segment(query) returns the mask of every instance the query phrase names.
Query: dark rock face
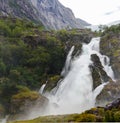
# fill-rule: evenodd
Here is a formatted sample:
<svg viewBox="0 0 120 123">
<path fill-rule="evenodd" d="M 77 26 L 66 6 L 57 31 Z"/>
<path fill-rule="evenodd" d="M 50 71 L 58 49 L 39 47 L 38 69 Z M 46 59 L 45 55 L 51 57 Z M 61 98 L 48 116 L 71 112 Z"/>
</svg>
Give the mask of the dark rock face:
<svg viewBox="0 0 120 123">
<path fill-rule="evenodd" d="M 113 103 L 108 104 L 105 106 L 105 110 L 110 110 L 114 108 L 120 108 L 120 98 L 117 99 L 112 102 Z"/>
<path fill-rule="evenodd" d="M 107 74 L 103 69 L 103 67 L 98 56 L 96 54 L 92 54 L 91 57 L 92 62 L 93 61 L 96 72 L 98 73 L 100 77 L 104 82 L 108 82 L 110 78 L 109 78 Z M 93 74 L 93 76 L 94 76 L 94 75 Z M 95 76 L 95 78 L 96 78 L 96 77 Z M 93 78 L 93 80 L 94 80 L 94 79 Z"/>
<path fill-rule="evenodd" d="M 91 59 L 93 63 L 94 64 L 90 66 L 92 74 L 93 82 L 93 87 L 94 89 L 99 86 L 102 82 L 103 81 L 104 82 L 108 82 L 110 79 L 107 74 L 104 70 L 99 58 L 96 54 L 92 54 L 91 57 Z"/>
<path fill-rule="evenodd" d="M 104 88 L 101 93 L 97 98 L 97 103 L 96 101 L 97 105 L 102 105 L 103 106 L 107 104 L 108 103 L 113 102 L 111 101 L 115 100 L 120 97 L 120 81 L 115 82 L 111 81 L 104 87 Z"/>
<path fill-rule="evenodd" d="M 79 19 L 79 20 L 75 18 L 73 13 L 72 12 L 69 8 L 65 8 L 58 0 L 38 0 L 38 1 L 36 0 L 37 5 L 34 4 L 34 5 L 39 12 L 41 12 L 42 16 L 44 16 L 45 19 L 42 19 L 42 22 L 46 25 L 51 28 L 57 29 L 68 28 L 68 29 L 73 28 L 82 28 L 86 25 L 90 25 L 88 24 L 84 21 Z M 32 0 L 30 1 L 33 2 Z"/>
<path fill-rule="evenodd" d="M 66 52 L 68 53 L 70 49 L 73 45 L 75 46 L 75 50 L 74 49 L 73 55 L 75 55 L 75 53 L 76 52 L 81 51 L 82 43 L 89 43 L 94 36 L 94 33 L 90 32 L 89 30 L 81 29 L 76 29 L 74 33 L 74 30 L 69 30 L 65 32 L 60 31 L 58 35 L 57 33 L 57 38 L 63 42 L 65 43 L 66 47 Z"/>
<path fill-rule="evenodd" d="M 89 24 L 86 22 L 80 19 L 76 19 L 74 15 L 70 9 L 65 7 L 57 0 L 22 0 L 0 0 L 0 12 L 2 15 L 9 16 L 7 15 L 14 16 L 19 18 L 23 18 L 36 22 L 36 23 L 40 23 L 42 22 L 45 27 L 49 29 L 60 29 L 69 28 L 67 29 L 76 28 L 84 28 L 84 26 L 88 26 Z"/>
<path fill-rule="evenodd" d="M 37 20 L 39 21 L 37 16 L 38 12 L 37 11 L 28 0 L 16 0 L 18 1 L 14 0 L 7 0 L 3 1 L 5 0 L 0 0 L 0 11 L 3 15 L 7 15 L 8 17 L 8 15 L 13 16 L 20 18 L 25 18 L 29 20 L 35 21 Z"/>
</svg>

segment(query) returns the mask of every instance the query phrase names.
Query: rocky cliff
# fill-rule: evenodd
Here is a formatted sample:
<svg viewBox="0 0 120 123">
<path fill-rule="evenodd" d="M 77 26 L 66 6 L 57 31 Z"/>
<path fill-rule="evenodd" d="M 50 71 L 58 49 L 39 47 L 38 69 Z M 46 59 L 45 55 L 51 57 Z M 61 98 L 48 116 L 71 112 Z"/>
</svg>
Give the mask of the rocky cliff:
<svg viewBox="0 0 120 123">
<path fill-rule="evenodd" d="M 105 30 L 102 34 L 100 45 L 100 47 L 101 53 L 107 55 L 110 59 L 110 66 L 112 66 L 113 71 L 114 69 L 115 78 L 114 82 L 112 81 L 110 81 L 108 85 L 106 85 L 102 92 L 98 97 L 98 100 L 103 103 L 104 102 L 110 102 L 115 99 L 119 97 L 120 97 L 120 25 L 115 25 L 108 28 L 107 26 Z"/>
<path fill-rule="evenodd" d="M 0 0 L 0 13 L 4 15 L 8 15 L 13 16 L 20 18 L 24 18 L 35 22 L 38 23 L 42 22 L 46 28 L 51 29 L 58 29 L 69 28 L 67 29 L 76 28 L 84 28 L 84 26 L 86 26 L 90 25 L 86 22 L 80 19 L 76 19 L 73 13 L 70 9 L 65 7 L 57 0 L 23 0 Z"/>
</svg>

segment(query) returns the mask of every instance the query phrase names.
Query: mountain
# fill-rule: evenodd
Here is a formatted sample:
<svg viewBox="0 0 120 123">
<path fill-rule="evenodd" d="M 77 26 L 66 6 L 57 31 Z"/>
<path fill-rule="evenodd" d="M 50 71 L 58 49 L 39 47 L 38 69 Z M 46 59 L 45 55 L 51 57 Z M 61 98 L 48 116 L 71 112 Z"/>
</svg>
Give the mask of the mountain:
<svg viewBox="0 0 120 123">
<path fill-rule="evenodd" d="M 37 23 L 42 22 L 44 26 L 48 29 L 55 29 L 55 30 L 67 28 L 69 29 L 74 28 L 84 28 L 84 26 L 86 26 L 91 25 L 86 22 L 80 19 L 75 18 L 74 14 L 73 13 L 70 9 L 65 7 L 57 0 L 0 0 L 0 13 L 4 15 L 8 15 L 13 16 L 20 18 L 24 18 L 35 22 Z"/>
</svg>

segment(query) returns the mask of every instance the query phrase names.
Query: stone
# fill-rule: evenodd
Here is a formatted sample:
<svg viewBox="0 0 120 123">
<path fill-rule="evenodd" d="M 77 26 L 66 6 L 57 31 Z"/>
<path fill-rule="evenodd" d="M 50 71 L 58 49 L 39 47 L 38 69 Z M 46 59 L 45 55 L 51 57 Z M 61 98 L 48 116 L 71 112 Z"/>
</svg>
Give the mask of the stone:
<svg viewBox="0 0 120 123">
<path fill-rule="evenodd" d="M 57 30 L 62 29 L 81 28 L 85 28 L 83 27 L 86 26 L 91 25 L 89 24 L 83 20 L 79 19 L 76 19 L 71 9 L 65 7 L 57 0 L 0 0 L 0 13 L 5 16 L 12 16 L 25 19 L 32 21 L 36 23 L 41 23 L 48 29 L 53 29 Z"/>
</svg>

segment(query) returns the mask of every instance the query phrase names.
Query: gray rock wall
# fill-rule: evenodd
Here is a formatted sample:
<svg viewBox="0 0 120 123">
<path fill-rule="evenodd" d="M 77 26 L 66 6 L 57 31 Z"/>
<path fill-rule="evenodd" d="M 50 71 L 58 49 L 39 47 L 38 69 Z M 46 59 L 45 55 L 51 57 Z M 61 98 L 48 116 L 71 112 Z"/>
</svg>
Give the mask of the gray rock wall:
<svg viewBox="0 0 120 123">
<path fill-rule="evenodd" d="M 89 24 L 86 22 L 80 19 L 76 19 L 73 13 L 70 9 L 65 7 L 57 0 L 0 0 L 0 13 L 2 13 L 4 15 L 9 15 L 14 16 L 20 18 L 24 18 L 33 21 L 37 23 L 42 22 L 44 26 L 48 29 L 53 29 L 57 30 L 59 29 L 63 29 L 68 28 L 66 29 L 77 28 L 84 28 L 84 26 L 88 26 Z"/>
</svg>

